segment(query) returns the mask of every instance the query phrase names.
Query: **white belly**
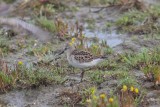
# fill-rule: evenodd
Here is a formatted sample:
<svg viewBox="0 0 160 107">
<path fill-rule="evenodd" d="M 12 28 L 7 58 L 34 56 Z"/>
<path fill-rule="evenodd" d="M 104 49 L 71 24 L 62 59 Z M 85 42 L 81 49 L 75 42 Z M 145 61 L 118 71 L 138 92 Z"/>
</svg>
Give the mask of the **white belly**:
<svg viewBox="0 0 160 107">
<path fill-rule="evenodd" d="M 96 65 L 102 61 L 104 60 L 99 58 L 98 59 L 94 59 L 94 60 L 90 62 L 86 62 L 85 64 L 85 62 L 81 63 L 75 60 L 74 57 L 70 57 L 72 58 L 67 58 L 70 65 L 72 65 L 74 67 L 80 68 L 84 68 L 91 67 Z"/>
</svg>

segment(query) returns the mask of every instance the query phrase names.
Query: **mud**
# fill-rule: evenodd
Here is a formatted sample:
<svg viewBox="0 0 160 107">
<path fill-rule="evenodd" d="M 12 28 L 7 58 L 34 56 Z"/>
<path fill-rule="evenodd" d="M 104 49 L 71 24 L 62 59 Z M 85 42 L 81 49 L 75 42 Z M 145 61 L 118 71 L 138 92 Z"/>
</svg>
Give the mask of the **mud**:
<svg viewBox="0 0 160 107">
<path fill-rule="evenodd" d="M 108 46 L 110 46 L 114 51 L 119 53 L 128 52 L 139 52 L 142 48 L 147 47 L 152 48 L 156 45 L 160 44 L 160 40 L 148 41 L 141 40 L 133 41 L 131 38 L 128 34 L 119 34 L 114 28 L 108 29 L 106 27 L 105 23 L 108 21 L 113 21 L 117 18 L 119 17 L 119 13 L 116 12 L 116 8 L 114 12 L 114 8 L 108 8 L 101 10 L 103 11 L 95 12 L 100 9 L 98 8 L 91 8 L 87 7 L 83 6 L 85 7 L 79 7 L 79 8 L 78 12 L 66 11 L 57 15 L 57 17 L 61 17 L 65 19 L 67 21 L 72 23 L 76 22 L 76 20 L 80 21 L 81 24 L 85 24 L 84 32 L 85 36 L 90 37 L 96 37 L 100 39 L 98 40 L 103 40 L 107 41 Z M 5 107 L 64 107 L 61 105 L 59 105 L 60 101 L 58 97 L 59 91 L 65 88 L 72 88 L 72 86 L 76 86 L 77 85 L 79 80 L 79 76 L 75 77 L 76 76 L 68 75 L 69 81 L 66 81 L 64 84 L 60 85 L 55 85 L 41 86 L 37 88 L 33 88 L 20 90 L 13 90 L 4 94 L 0 94 L 0 106 Z M 144 105 L 148 107 L 159 107 L 160 105 L 160 91 L 158 90 L 151 90 L 151 88 L 153 84 L 143 82 L 142 79 L 145 76 L 139 71 L 135 71 L 134 74 L 142 84 L 145 83 L 144 86 L 147 89 L 148 93 L 146 98 L 147 100 Z M 28 50 L 26 49 L 21 49 L 23 50 L 19 50 L 14 53 L 10 53 L 7 57 L 4 57 L 5 60 L 11 64 L 12 63 L 16 63 L 20 60 L 26 63 L 26 66 L 31 66 L 27 64 L 31 64 L 37 62 L 38 62 L 38 58 L 27 55 Z M 116 84 L 117 86 L 117 80 L 112 79 L 108 79 L 108 80 L 104 82 L 99 85 L 99 91 L 102 92 L 108 92 L 112 89 L 113 89 Z M 13 7 L 9 4 L 1 3 L 0 6 L 0 16 L 9 16 L 10 11 Z M 93 29 L 87 29 L 90 23 L 87 22 L 88 19 L 92 19 L 95 21 L 90 25 L 94 24 Z M 147 3 L 155 4 L 160 2 L 157 0 L 147 0 Z M 26 44 L 30 41 L 20 37 L 22 39 L 19 39 L 25 43 L 23 44 Z M 12 40 L 12 42 L 16 42 L 19 40 L 16 38 Z M 82 106 L 78 106 L 78 105 L 74 107 L 84 107 Z M 85 81 L 84 83 L 80 83 L 82 84 L 86 84 Z"/>
</svg>

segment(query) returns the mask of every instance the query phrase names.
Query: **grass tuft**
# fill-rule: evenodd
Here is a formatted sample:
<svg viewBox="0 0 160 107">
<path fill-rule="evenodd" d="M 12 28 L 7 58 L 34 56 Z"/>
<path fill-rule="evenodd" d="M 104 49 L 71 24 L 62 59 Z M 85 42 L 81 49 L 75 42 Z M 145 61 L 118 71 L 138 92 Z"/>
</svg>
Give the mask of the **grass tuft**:
<svg viewBox="0 0 160 107">
<path fill-rule="evenodd" d="M 40 25 L 42 27 L 48 30 L 49 30 L 49 31 L 54 33 L 56 30 L 56 28 L 53 20 L 48 20 L 46 17 L 42 16 L 38 18 L 37 17 L 37 21 Z"/>
</svg>

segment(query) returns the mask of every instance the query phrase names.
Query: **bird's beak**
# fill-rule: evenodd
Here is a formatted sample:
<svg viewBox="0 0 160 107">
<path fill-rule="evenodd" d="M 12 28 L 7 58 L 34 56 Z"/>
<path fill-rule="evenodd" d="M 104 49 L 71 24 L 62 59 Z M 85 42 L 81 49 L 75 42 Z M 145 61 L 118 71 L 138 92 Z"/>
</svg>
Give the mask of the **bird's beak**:
<svg viewBox="0 0 160 107">
<path fill-rule="evenodd" d="M 64 50 L 65 51 L 69 48 L 65 47 Z"/>
</svg>

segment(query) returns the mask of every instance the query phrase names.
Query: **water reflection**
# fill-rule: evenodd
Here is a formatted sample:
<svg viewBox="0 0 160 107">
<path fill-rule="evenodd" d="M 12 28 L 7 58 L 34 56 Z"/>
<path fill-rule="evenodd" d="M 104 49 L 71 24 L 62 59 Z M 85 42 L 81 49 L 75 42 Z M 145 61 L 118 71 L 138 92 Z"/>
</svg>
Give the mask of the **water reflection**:
<svg viewBox="0 0 160 107">
<path fill-rule="evenodd" d="M 85 30 L 84 32 L 85 36 L 90 38 L 93 37 L 97 37 L 101 42 L 101 40 L 106 41 L 108 46 L 111 47 L 111 48 L 116 46 L 124 42 L 123 41 L 120 37 L 121 35 L 122 34 L 117 34 L 116 31 L 112 31 L 111 33 L 109 32 L 97 32 L 99 31 L 92 33 L 94 32 L 88 31 L 90 30 Z"/>
</svg>

